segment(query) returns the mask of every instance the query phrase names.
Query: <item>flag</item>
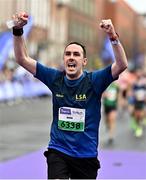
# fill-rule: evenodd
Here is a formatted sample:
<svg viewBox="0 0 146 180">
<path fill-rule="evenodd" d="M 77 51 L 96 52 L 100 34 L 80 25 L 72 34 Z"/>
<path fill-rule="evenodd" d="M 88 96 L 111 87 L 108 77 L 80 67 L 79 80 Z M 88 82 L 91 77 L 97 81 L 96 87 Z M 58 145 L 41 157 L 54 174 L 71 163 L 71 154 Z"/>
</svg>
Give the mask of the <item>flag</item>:
<svg viewBox="0 0 146 180">
<path fill-rule="evenodd" d="M 101 58 L 104 63 L 108 62 L 109 61 L 114 62 L 115 58 L 113 49 L 110 41 L 108 37 L 106 37 L 104 41 L 103 48 L 101 54 Z"/>
</svg>

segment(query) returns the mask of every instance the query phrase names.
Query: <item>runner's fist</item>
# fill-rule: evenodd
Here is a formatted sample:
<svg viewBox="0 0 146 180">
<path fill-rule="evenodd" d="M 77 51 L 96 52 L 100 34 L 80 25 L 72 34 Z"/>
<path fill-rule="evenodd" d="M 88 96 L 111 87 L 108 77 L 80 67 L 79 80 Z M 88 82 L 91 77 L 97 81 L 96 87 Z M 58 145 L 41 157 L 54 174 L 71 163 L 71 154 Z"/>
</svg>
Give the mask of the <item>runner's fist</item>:
<svg viewBox="0 0 146 180">
<path fill-rule="evenodd" d="M 117 36 L 113 25 L 111 19 L 105 19 L 107 20 L 102 20 L 100 24 L 99 23 L 100 28 L 104 30 L 104 32 L 106 32 L 109 36 L 111 38 L 115 36 Z"/>
<path fill-rule="evenodd" d="M 27 24 L 28 20 L 28 16 L 29 17 L 27 13 L 23 12 L 19 12 L 21 13 L 16 13 L 16 14 L 12 16 L 15 26 L 14 27 L 18 29 L 23 28 L 23 26 Z"/>
</svg>

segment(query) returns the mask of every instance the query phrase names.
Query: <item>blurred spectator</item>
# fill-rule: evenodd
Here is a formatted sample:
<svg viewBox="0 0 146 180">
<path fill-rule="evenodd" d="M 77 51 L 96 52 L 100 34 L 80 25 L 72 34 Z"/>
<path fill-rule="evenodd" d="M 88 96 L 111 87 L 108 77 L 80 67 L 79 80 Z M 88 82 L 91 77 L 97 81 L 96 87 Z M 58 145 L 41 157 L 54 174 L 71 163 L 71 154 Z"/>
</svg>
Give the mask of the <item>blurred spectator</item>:
<svg viewBox="0 0 146 180">
<path fill-rule="evenodd" d="M 137 137 L 141 137 L 143 133 L 143 122 L 146 117 L 145 118 L 146 98 L 146 76 L 142 69 L 138 69 L 136 73 L 137 77 L 137 79 L 131 88 L 131 103 L 133 106 L 133 108 L 131 120 L 131 126 L 134 131 L 135 136 Z"/>
<path fill-rule="evenodd" d="M 12 104 L 17 101 L 26 98 L 31 98 L 35 97 L 46 96 L 51 95 L 51 93 L 45 85 L 44 85 L 39 81 L 33 78 L 33 76 L 27 71 L 23 68 L 21 67 L 15 68 L 11 62 L 8 66 L 7 63 L 4 67 L 2 71 L 0 71 L 0 102 L 6 102 L 11 105 Z"/>
</svg>

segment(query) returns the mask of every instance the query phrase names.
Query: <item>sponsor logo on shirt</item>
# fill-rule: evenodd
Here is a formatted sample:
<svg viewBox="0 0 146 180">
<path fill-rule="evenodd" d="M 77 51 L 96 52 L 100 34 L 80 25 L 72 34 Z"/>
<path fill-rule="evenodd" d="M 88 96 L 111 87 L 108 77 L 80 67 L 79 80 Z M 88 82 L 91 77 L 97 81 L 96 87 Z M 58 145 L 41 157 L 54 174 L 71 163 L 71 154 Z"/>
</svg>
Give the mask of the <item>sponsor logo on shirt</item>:
<svg viewBox="0 0 146 180">
<path fill-rule="evenodd" d="M 86 99 L 86 94 L 76 94 L 76 100 L 79 101 L 85 101 Z"/>
<path fill-rule="evenodd" d="M 56 98 L 57 97 L 63 98 L 65 96 L 62 94 L 56 94 Z"/>
</svg>

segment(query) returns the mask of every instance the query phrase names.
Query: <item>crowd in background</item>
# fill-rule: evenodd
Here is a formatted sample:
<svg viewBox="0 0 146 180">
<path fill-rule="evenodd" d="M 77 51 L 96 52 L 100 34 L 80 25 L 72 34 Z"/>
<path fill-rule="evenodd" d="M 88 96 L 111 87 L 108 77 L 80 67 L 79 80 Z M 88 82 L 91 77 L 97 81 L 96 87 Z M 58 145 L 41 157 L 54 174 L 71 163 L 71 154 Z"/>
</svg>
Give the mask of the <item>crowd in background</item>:
<svg viewBox="0 0 146 180">
<path fill-rule="evenodd" d="M 6 65 L 0 72 L 0 103 L 4 102 L 5 103 L 14 102 L 28 98 L 40 97 L 41 96 L 51 95 L 51 93 L 47 87 L 39 81 L 36 79 L 28 72 L 23 68 L 21 67 L 8 66 Z"/>
</svg>

